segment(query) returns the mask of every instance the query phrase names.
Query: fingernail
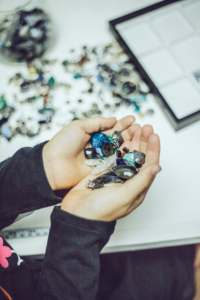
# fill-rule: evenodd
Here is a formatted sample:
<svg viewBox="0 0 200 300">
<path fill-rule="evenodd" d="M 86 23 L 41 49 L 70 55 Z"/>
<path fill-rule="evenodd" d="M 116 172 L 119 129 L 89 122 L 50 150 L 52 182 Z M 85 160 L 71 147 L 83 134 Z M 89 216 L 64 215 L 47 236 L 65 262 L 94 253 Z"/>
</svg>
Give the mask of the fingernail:
<svg viewBox="0 0 200 300">
<path fill-rule="evenodd" d="M 151 173 L 152 171 L 152 175 L 154 175 L 154 176 L 158 174 L 162 169 L 161 169 L 160 165 L 156 165 L 156 166 L 152 168 Z"/>
</svg>

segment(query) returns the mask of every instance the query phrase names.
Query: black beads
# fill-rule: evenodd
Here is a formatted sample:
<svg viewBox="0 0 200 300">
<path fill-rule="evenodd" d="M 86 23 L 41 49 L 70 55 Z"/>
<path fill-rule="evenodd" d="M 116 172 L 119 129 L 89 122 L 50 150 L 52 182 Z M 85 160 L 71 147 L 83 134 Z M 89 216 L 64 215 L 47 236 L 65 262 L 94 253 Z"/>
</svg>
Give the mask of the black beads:
<svg viewBox="0 0 200 300">
<path fill-rule="evenodd" d="M 103 144 L 102 149 L 102 153 L 103 151 L 104 156 L 108 157 L 114 154 L 114 148 L 112 143 L 107 143 Z"/>
<path fill-rule="evenodd" d="M 120 165 L 118 166 L 117 166 L 112 169 L 115 174 L 119 177 L 123 179 L 129 179 L 131 178 L 138 173 L 138 172 L 137 168 L 133 166 L 124 165 Z"/>
<path fill-rule="evenodd" d="M 84 152 L 86 159 L 93 159 L 95 156 L 96 152 L 94 148 L 86 148 L 85 147 Z"/>
<path fill-rule="evenodd" d="M 124 147 L 123 150 L 126 154 L 127 153 L 129 152 L 129 149 L 126 147 Z"/>
</svg>

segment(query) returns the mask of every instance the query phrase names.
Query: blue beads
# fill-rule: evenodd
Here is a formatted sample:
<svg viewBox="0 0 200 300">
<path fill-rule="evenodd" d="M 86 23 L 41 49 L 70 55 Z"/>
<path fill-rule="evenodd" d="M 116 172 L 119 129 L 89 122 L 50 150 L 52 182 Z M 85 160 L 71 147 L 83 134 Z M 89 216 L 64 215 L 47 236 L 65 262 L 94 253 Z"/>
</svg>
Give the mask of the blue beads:
<svg viewBox="0 0 200 300">
<path fill-rule="evenodd" d="M 102 148 L 105 143 L 109 143 L 109 140 L 107 136 L 103 133 L 96 133 L 92 135 L 90 141 L 93 148 L 95 148 L 97 154 L 101 156 L 102 158 L 104 155 L 102 151 Z"/>
</svg>

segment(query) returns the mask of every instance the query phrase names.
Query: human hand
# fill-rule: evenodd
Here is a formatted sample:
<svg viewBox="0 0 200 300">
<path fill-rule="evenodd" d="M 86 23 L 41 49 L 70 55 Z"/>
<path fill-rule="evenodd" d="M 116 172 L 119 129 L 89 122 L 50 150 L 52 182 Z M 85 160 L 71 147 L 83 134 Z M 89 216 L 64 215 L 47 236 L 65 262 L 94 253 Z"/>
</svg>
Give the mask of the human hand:
<svg viewBox="0 0 200 300">
<path fill-rule="evenodd" d="M 73 121 L 56 134 L 43 148 L 43 160 L 45 172 L 50 185 L 53 190 L 65 189 L 69 189 L 73 187 L 89 174 L 91 172 L 91 168 L 84 163 L 85 160 L 84 149 L 88 144 L 90 140 L 91 134 L 100 131 L 108 135 L 112 135 L 116 131 L 120 131 L 125 141 L 131 141 L 137 128 L 141 128 L 139 124 L 133 124 L 135 121 L 135 117 L 129 115 L 118 121 L 114 117 L 112 118 L 94 117 L 89 119 Z"/>
<path fill-rule="evenodd" d="M 194 265 L 194 272 L 195 288 L 195 298 L 194 296 L 193 300 L 200 300 L 200 244 L 196 244 Z"/>
<path fill-rule="evenodd" d="M 106 221 L 111 221 L 119 219 L 127 215 L 142 203 L 156 175 L 161 169 L 159 165 L 160 147 L 160 141 L 158 135 L 153 133 L 153 129 L 150 125 L 146 125 L 142 128 L 137 128 L 131 141 L 127 141 L 120 147 L 122 148 L 126 146 L 131 151 L 135 150 L 140 151 L 146 154 L 146 160 L 140 171 L 136 176 L 122 184 L 115 184 L 112 186 L 105 187 L 91 191 L 86 186 L 88 180 L 92 180 L 98 176 L 90 175 L 85 178 L 66 195 L 61 204 L 61 209 L 78 216 L 88 219 Z"/>
</svg>

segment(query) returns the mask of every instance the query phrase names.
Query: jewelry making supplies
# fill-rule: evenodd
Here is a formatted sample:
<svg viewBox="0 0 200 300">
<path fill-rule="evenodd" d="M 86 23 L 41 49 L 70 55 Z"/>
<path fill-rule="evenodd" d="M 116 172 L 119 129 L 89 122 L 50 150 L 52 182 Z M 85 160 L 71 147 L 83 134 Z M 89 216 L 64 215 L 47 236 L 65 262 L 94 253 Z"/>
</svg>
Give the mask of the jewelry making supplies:
<svg viewBox="0 0 200 300">
<path fill-rule="evenodd" d="M 123 152 L 122 152 L 116 148 L 121 146 L 124 141 L 120 132 L 115 131 L 111 138 L 102 133 L 97 133 L 91 136 L 91 142 L 92 148 L 85 148 L 85 157 L 88 159 L 84 162 L 88 165 L 93 166 L 92 174 L 98 174 L 105 171 L 109 170 L 110 172 L 102 174 L 93 180 L 89 180 L 86 186 L 92 190 L 94 189 L 112 185 L 116 183 L 122 183 L 138 174 L 139 170 L 145 162 L 145 154 L 137 151 L 129 152 L 129 149 L 126 147 L 123 148 Z M 112 145 L 112 149 L 116 149 L 114 154 L 108 153 L 111 155 L 107 157 L 103 156 L 104 154 L 102 150 L 104 145 L 108 144 L 107 141 L 108 138 L 114 140 L 110 144 Z"/>
</svg>

